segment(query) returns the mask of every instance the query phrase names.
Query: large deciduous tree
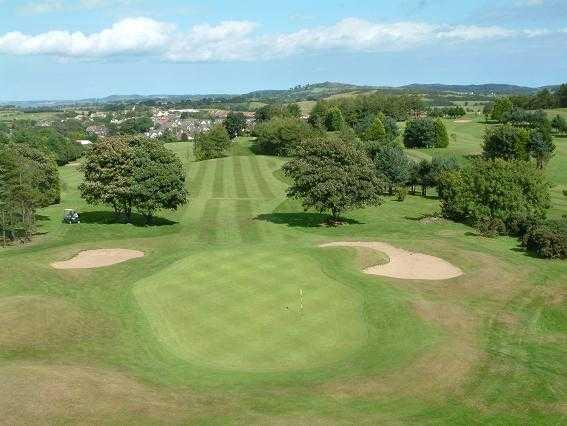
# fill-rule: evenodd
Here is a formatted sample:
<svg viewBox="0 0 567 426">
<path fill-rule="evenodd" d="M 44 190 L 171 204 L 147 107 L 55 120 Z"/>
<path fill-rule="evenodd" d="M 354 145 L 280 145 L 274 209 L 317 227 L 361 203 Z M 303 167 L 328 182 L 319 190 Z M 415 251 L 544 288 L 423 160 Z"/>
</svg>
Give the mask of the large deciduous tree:
<svg viewBox="0 0 567 426">
<path fill-rule="evenodd" d="M 534 158 L 539 169 L 543 169 L 552 157 L 556 147 L 553 142 L 553 138 L 550 132 L 543 129 L 533 129 L 530 133 L 527 147 L 530 155 Z"/>
<path fill-rule="evenodd" d="M 510 98 L 504 97 L 505 98 L 500 98 L 495 101 L 492 107 L 491 116 L 492 120 L 496 121 L 501 122 L 507 113 L 511 112 L 515 108 Z"/>
<path fill-rule="evenodd" d="M 133 154 L 126 137 L 114 137 L 101 140 L 95 144 L 87 154 L 81 168 L 84 175 L 84 180 L 79 186 L 81 196 L 88 204 L 95 205 L 101 204 L 111 206 L 116 214 L 130 218 L 133 206 L 133 195 L 131 190 L 133 170 Z"/>
<path fill-rule="evenodd" d="M 138 139 L 131 142 L 133 165 L 132 186 L 133 204 L 137 211 L 144 215 L 147 222 L 151 221 L 156 211 L 163 209 L 174 210 L 178 207 L 187 203 L 188 195 L 185 184 L 185 173 L 181 162 L 174 153 L 165 147 L 161 142 L 147 139 Z"/>
<path fill-rule="evenodd" d="M 133 209 L 139 211 L 149 222 L 156 211 L 163 209 L 173 210 L 187 202 L 188 195 L 185 186 L 185 174 L 181 162 L 161 142 L 140 138 L 129 138 L 120 137 L 105 139 L 97 142 L 87 154 L 82 169 L 85 177 L 79 188 L 82 197 L 90 204 L 96 205 L 100 204 L 112 207 L 115 213 L 130 219 Z"/>
<path fill-rule="evenodd" d="M 447 147 L 449 141 L 445 127 L 441 119 L 434 120 L 430 118 L 417 118 L 419 119 L 410 120 L 407 124 L 404 133 L 404 145 L 408 148 L 427 148 L 438 147 L 442 148 Z"/>
<path fill-rule="evenodd" d="M 379 176 L 383 176 L 388 186 L 388 192 L 391 196 L 395 188 L 405 185 L 410 179 L 411 167 L 412 163 L 407 156 L 400 145 L 389 143 L 378 147 L 374 158 L 374 162 Z"/>
<path fill-rule="evenodd" d="M 254 133 L 257 138 L 255 142 L 256 149 L 262 153 L 267 155 L 286 156 L 290 156 L 294 155 L 296 147 L 304 140 L 314 135 L 314 130 L 306 123 L 300 119 L 292 118 L 281 118 L 277 117 L 265 122 L 258 123 L 254 129 Z"/>
<path fill-rule="evenodd" d="M 302 200 L 303 205 L 306 210 L 312 208 L 319 212 L 330 212 L 332 220 L 335 224 L 342 213 L 350 209 L 379 204 L 381 200 L 379 196 L 383 186 L 376 174 L 371 160 L 360 150 L 353 145 L 335 136 L 307 140 L 298 146 L 296 157 L 286 164 L 283 169 L 286 176 L 294 180 L 287 192 L 288 197 Z"/>
<path fill-rule="evenodd" d="M 230 111 L 227 116 L 223 123 L 225 127 L 230 138 L 233 139 L 241 135 L 243 131 L 246 127 L 246 118 L 243 113 Z"/>
</svg>

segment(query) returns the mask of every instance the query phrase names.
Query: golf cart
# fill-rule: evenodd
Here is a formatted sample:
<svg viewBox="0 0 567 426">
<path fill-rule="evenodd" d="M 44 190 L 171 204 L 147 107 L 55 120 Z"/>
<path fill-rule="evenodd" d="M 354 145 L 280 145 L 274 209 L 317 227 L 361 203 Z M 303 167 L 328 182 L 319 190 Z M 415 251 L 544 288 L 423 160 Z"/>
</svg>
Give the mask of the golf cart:
<svg viewBox="0 0 567 426">
<path fill-rule="evenodd" d="M 71 224 L 75 224 L 80 223 L 79 214 L 73 209 L 65 209 L 64 212 L 63 222 L 66 223 Z"/>
</svg>

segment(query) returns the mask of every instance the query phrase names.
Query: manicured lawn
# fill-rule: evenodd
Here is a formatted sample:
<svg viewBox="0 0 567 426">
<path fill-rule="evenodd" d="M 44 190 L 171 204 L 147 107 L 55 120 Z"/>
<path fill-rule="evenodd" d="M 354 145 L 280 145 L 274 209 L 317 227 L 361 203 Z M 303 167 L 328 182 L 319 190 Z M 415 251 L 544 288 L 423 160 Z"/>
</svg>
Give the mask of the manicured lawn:
<svg viewBox="0 0 567 426">
<path fill-rule="evenodd" d="M 134 293 L 157 335 L 171 351 L 180 357 L 194 363 L 225 369 L 260 371 L 285 371 L 317 367 L 343 359 L 360 348 L 366 339 L 366 329 L 362 314 L 362 299 L 354 290 L 328 278 L 305 251 L 282 248 L 267 251 L 262 248 L 240 247 L 212 251 L 207 250 L 188 257 L 137 283 Z"/>
<path fill-rule="evenodd" d="M 567 394 L 566 340 L 567 311 L 565 302 L 567 263 L 539 260 L 525 254 L 513 238 L 484 239 L 460 223 L 420 220 L 440 208 L 436 199 L 409 196 L 403 203 L 387 198 L 381 206 L 353 211 L 347 215 L 348 223 L 335 228 L 324 226 L 325 216 L 303 211 L 298 202 L 284 199 L 286 186 L 279 171 L 284 159 L 252 155 L 249 139 L 240 139 L 227 158 L 194 163 L 189 142 L 168 145 L 186 163 L 192 202 L 177 212 L 163 212 L 153 226 L 145 226 L 140 217 L 131 224 L 118 223 L 105 206 L 85 206 L 76 189 L 81 177 L 75 164 L 62 167 L 62 204 L 42 210 L 38 238 L 30 245 L 0 251 L 0 413 L 7 424 L 83 423 L 104 424 L 563 424 Z M 466 275 L 447 281 L 407 281 L 362 274 L 361 268 L 383 258 L 346 248 L 322 249 L 319 244 L 339 240 L 384 241 L 399 247 L 438 256 L 461 268 Z M 145 257 L 109 267 L 90 270 L 54 270 L 48 263 L 94 248 L 129 248 L 145 251 Z M 460 155 L 479 152 L 483 123 L 447 123 L 458 141 L 446 151 Z M 567 154 L 562 144 L 547 171 L 557 184 L 567 186 Z M 63 208 L 77 208 L 82 213 L 81 225 L 61 224 Z M 567 205 L 555 188 L 553 215 L 567 214 Z M 412 152 L 427 157 L 434 153 L 426 150 Z"/>
</svg>

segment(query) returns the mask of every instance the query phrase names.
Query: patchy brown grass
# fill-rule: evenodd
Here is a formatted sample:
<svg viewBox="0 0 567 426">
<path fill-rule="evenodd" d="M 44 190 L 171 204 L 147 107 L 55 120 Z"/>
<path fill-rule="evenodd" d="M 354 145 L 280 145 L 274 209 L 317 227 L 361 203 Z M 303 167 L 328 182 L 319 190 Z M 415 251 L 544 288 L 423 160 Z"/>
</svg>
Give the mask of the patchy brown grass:
<svg viewBox="0 0 567 426">
<path fill-rule="evenodd" d="M 450 396 L 460 396 L 467 400 L 464 389 L 467 380 L 473 376 L 476 369 L 486 358 L 479 335 L 479 329 L 486 320 L 504 321 L 512 327 L 519 324 L 513 314 L 494 308 L 502 306 L 502 302 L 509 300 L 521 290 L 520 277 L 512 271 L 512 267 L 489 255 L 472 252 L 462 252 L 462 264 L 467 274 L 451 282 L 441 281 L 416 281 L 392 280 L 392 285 L 399 286 L 414 293 L 414 298 L 410 303 L 415 313 L 424 320 L 437 326 L 442 334 L 442 338 L 428 351 L 409 364 L 395 371 L 390 371 L 381 376 L 341 379 L 324 384 L 317 390 L 334 398 L 387 398 L 393 396 L 397 398 L 414 397 L 424 400 L 441 400 Z M 486 304 L 469 303 L 482 297 Z"/>
<path fill-rule="evenodd" d="M 332 426 L 338 424 L 337 422 L 329 418 L 309 416 L 281 416 L 277 417 L 269 416 L 254 416 L 242 423 L 245 424 L 263 425 L 284 426 L 292 425 L 299 426 Z"/>
<path fill-rule="evenodd" d="M 324 392 L 335 398 L 366 397 L 385 397 L 392 395 L 399 397 L 416 396 L 430 398 L 444 396 L 449 392 L 456 392 L 468 376 L 471 370 L 483 355 L 478 343 L 476 335 L 477 324 L 474 316 L 463 307 L 447 303 L 424 300 L 412 301 L 412 306 L 417 315 L 426 321 L 434 323 L 442 329 L 445 335 L 432 349 L 421 356 L 411 364 L 402 368 L 377 377 L 349 379 L 328 383 L 322 386 Z"/>
<path fill-rule="evenodd" d="M 62 299 L 53 297 L 35 296 L 15 296 L 0 298 L 0 351 L 16 351 L 53 349 L 57 347 L 79 339 L 89 334 L 88 320 L 78 307 Z"/>
<path fill-rule="evenodd" d="M 121 373 L 94 368 L 70 365 L 57 366 L 35 363 L 19 363 L 0 367 L 0 412 L 2 416 L 0 423 L 13 425 L 48 424 L 159 424 L 178 424 L 183 423 L 181 408 L 191 407 L 191 401 L 182 399 L 170 393 L 159 392 Z"/>
</svg>

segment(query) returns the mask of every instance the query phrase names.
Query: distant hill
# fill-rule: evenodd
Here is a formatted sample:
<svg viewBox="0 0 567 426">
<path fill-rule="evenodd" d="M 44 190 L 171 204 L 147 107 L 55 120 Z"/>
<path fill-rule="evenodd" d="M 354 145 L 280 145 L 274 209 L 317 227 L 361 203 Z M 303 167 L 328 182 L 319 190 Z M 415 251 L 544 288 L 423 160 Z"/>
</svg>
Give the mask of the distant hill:
<svg viewBox="0 0 567 426">
<path fill-rule="evenodd" d="M 504 84 L 492 84 L 470 85 L 456 85 L 434 84 L 412 84 L 408 85 L 402 86 L 400 88 L 414 92 L 429 93 L 447 92 L 462 93 L 489 94 L 527 94 L 534 93 L 543 89 L 547 88 L 551 90 L 555 90 L 560 86 L 532 87 Z"/>
<path fill-rule="evenodd" d="M 92 105 L 100 104 L 140 102 L 149 100 L 178 102 L 179 101 L 196 101 L 206 99 L 221 99 L 236 103 L 257 101 L 262 102 L 291 102 L 311 100 L 317 100 L 331 96 L 346 93 L 362 93 L 379 90 L 384 92 L 403 93 L 452 93 L 484 95 L 492 95 L 530 94 L 545 89 L 556 90 L 559 86 L 532 87 L 504 84 L 458 85 L 434 84 L 413 84 L 396 87 L 386 86 L 369 86 L 349 84 L 334 82 L 323 82 L 323 83 L 300 85 L 289 89 L 279 90 L 259 90 L 239 95 L 231 94 L 202 94 L 180 95 L 113 95 L 101 98 L 92 98 L 76 100 L 56 100 L 5 102 L 0 102 L 0 105 L 11 105 L 24 108 Z"/>
<path fill-rule="evenodd" d="M 238 96 L 237 99 L 241 99 L 247 101 L 261 101 L 278 100 L 282 102 L 309 100 L 316 100 L 338 94 L 350 92 L 364 92 L 378 89 L 378 87 L 372 86 L 362 86 L 333 82 L 324 82 L 315 84 L 299 85 L 293 88 L 285 90 L 261 90 L 252 92 Z"/>
</svg>

